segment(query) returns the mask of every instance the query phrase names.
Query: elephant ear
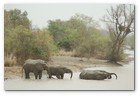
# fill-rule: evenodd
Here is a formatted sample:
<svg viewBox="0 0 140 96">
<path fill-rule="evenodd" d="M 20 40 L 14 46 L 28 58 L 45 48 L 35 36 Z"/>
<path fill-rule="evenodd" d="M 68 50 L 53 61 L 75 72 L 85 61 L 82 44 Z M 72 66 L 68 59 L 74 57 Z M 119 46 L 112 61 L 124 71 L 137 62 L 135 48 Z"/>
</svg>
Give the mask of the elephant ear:
<svg viewBox="0 0 140 96">
<path fill-rule="evenodd" d="M 42 65 L 43 64 L 37 63 L 35 66 L 36 69 L 39 70 L 43 70 L 44 69 Z"/>
</svg>

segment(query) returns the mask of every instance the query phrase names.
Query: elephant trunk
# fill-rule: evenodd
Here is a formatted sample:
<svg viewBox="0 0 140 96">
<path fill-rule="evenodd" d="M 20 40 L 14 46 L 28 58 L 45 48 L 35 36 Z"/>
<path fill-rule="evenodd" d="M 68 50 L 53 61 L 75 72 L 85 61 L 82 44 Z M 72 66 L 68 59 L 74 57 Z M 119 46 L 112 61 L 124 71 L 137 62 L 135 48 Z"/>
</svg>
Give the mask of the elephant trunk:
<svg viewBox="0 0 140 96">
<path fill-rule="evenodd" d="M 115 73 L 111 73 L 111 75 L 115 75 L 116 77 L 117 80 L 117 75 Z"/>
<path fill-rule="evenodd" d="M 72 70 L 70 73 L 71 73 L 71 77 L 69 78 L 72 78 L 73 74 Z"/>
<path fill-rule="evenodd" d="M 45 69 L 47 73 L 46 76 L 49 72 L 49 70 L 48 66 L 45 66 Z"/>
</svg>

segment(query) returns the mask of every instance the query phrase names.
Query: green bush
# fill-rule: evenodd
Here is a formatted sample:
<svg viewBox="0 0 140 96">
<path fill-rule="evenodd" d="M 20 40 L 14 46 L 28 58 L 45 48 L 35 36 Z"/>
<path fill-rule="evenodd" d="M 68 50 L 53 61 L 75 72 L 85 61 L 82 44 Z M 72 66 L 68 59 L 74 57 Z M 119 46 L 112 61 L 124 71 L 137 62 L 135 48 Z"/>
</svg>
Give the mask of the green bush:
<svg viewBox="0 0 140 96">
<path fill-rule="evenodd" d="M 51 35 L 50 36 L 50 32 L 46 29 L 43 29 L 39 32 L 35 33 L 34 43 L 32 44 L 34 44 L 32 48 L 32 52 L 31 50 L 32 54 L 32 57 L 35 58 L 39 58 L 45 60 L 50 60 L 50 58 L 56 51 L 57 53 L 57 48 Z"/>
<path fill-rule="evenodd" d="M 30 58 L 37 59 L 49 60 L 52 54 L 54 54 L 57 50 L 57 48 L 55 44 L 54 45 L 54 40 L 52 36 L 48 30 L 46 29 L 32 29 L 31 26 L 31 22 L 28 18 L 27 15 L 28 15 L 26 11 L 22 12 L 18 9 L 13 9 L 15 10 L 8 10 L 10 11 L 4 10 L 4 47 L 5 57 L 11 55 L 9 54 L 13 54 L 14 55 L 16 59 L 16 63 L 19 64 L 23 64 L 23 63 L 25 60 Z M 8 58 L 9 59 L 4 59 L 7 61 L 5 61 L 6 63 L 5 64 L 9 66 L 9 62 L 12 62 L 12 60 Z"/>
<path fill-rule="evenodd" d="M 37 59 L 49 60 L 51 55 L 55 52 L 56 52 L 57 49 L 55 45 L 52 37 L 49 32 L 45 29 L 43 29 L 37 32 L 35 32 L 32 30 L 27 29 L 23 26 L 17 26 L 16 28 L 11 30 L 5 31 L 5 54 L 14 54 L 15 57 L 16 55 L 18 65 L 19 64 L 23 64 L 23 63 L 25 60 L 30 58 Z"/>
<path fill-rule="evenodd" d="M 93 29 L 89 32 L 86 33 L 88 34 L 84 35 L 88 37 L 83 37 L 83 40 L 82 38 L 81 43 L 79 40 L 79 44 L 77 47 L 76 45 L 75 56 L 85 57 L 89 59 L 91 57 L 97 56 L 99 54 L 106 54 L 106 53 L 108 38 L 102 35 L 99 30 L 95 29 Z M 103 58 L 105 58 L 104 56 Z"/>
</svg>

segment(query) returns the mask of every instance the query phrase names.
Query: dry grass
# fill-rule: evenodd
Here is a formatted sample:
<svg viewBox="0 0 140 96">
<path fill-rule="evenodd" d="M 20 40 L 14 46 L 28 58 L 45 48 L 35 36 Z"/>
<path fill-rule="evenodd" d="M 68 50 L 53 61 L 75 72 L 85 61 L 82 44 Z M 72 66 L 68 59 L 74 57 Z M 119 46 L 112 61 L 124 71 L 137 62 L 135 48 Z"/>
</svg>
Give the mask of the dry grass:
<svg viewBox="0 0 140 96">
<path fill-rule="evenodd" d="M 98 52 L 94 57 L 98 59 L 105 60 L 107 59 L 106 56 L 105 52 Z"/>
<path fill-rule="evenodd" d="M 7 55 L 6 57 L 5 55 L 4 62 L 4 66 L 10 67 L 16 65 L 17 61 L 16 63 L 16 58 L 12 55 Z"/>
<path fill-rule="evenodd" d="M 61 50 L 55 55 L 58 56 L 73 56 L 74 52 L 73 51 L 69 51 Z"/>
<path fill-rule="evenodd" d="M 56 54 L 53 56 L 66 56 L 77 57 L 81 58 L 82 57 L 83 58 L 85 56 L 82 56 L 78 53 L 74 51 L 69 51 L 61 50 Z M 94 54 L 94 58 L 101 59 L 101 60 L 105 60 L 106 59 L 106 55 L 104 51 L 104 54 L 103 52 L 99 52 L 95 54 Z M 92 58 L 93 58 L 93 57 L 89 57 Z"/>
<path fill-rule="evenodd" d="M 5 67 L 4 70 L 4 79 L 6 79 L 11 78 L 16 76 L 21 77 L 22 75 L 22 67 L 18 67 L 14 66 L 15 67 Z"/>
</svg>

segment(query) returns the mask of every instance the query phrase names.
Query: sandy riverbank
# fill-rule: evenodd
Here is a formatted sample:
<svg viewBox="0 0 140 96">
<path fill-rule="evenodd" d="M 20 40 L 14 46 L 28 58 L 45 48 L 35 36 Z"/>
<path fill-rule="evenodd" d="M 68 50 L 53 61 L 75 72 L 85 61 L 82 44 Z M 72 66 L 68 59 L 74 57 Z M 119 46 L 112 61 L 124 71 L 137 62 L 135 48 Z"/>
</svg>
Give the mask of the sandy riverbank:
<svg viewBox="0 0 140 96">
<path fill-rule="evenodd" d="M 73 70 L 74 74 L 72 79 L 70 79 L 70 75 L 69 74 L 65 74 L 65 78 L 62 80 L 55 79 L 51 79 L 51 80 L 46 77 L 45 72 L 44 73 L 43 78 L 40 80 L 35 80 L 33 74 L 30 75 L 32 75 L 30 80 L 26 80 L 23 78 L 21 78 L 21 67 L 5 67 L 5 78 L 7 78 L 4 83 L 5 90 L 134 90 L 134 60 L 131 61 L 131 62 L 123 64 L 123 66 L 122 66 L 115 64 L 109 63 L 105 60 L 101 60 L 93 58 L 91 58 L 89 62 L 87 59 L 83 59 L 83 61 L 80 61 L 80 58 L 75 57 L 63 56 L 55 56 L 52 58 L 52 62 L 47 63 L 50 65 L 62 65 L 67 67 Z M 117 74 L 118 75 L 118 79 L 117 80 L 113 77 L 112 79 L 101 80 L 83 80 L 79 79 L 79 75 L 81 70 L 83 70 L 84 69 L 93 69 L 91 70 L 100 69 L 105 70 L 109 72 L 113 72 Z M 134 53 L 133 51 L 129 52 L 131 51 L 127 52 L 129 56 L 129 58 L 133 58 L 134 57 Z"/>
</svg>

